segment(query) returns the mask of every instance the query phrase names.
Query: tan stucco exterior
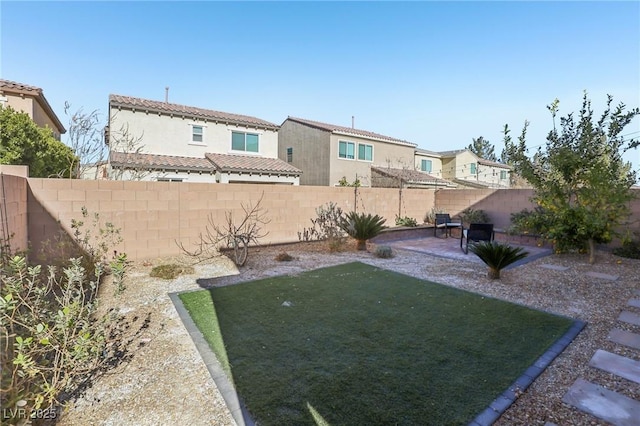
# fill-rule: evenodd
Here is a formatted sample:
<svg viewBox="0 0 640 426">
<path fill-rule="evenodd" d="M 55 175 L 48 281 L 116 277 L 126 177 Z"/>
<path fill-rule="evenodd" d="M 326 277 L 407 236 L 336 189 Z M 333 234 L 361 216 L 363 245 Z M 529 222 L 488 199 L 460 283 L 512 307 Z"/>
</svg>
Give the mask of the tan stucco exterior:
<svg viewBox="0 0 640 426">
<path fill-rule="evenodd" d="M 416 151 L 415 154 L 415 169 L 421 171 L 428 173 L 434 177 L 443 178 L 442 174 L 442 170 L 443 166 L 442 163 L 442 159 L 438 156 Z M 422 170 L 422 160 L 427 160 L 431 161 L 432 166 L 431 171 Z"/>
<path fill-rule="evenodd" d="M 286 120 L 281 126 L 278 132 L 278 158 L 288 162 L 292 165 L 303 171 L 300 180 L 300 185 L 330 186 L 330 175 L 331 153 L 329 141 L 330 141 L 330 132 L 305 126 L 296 122 Z M 289 148 L 292 150 L 291 161 L 289 162 L 287 152 Z"/>
<path fill-rule="evenodd" d="M 13 108 L 14 110 L 26 113 L 38 126 L 51 129 L 54 136 L 59 141 L 62 134 L 66 132 L 59 119 L 55 114 L 44 97 L 41 92 L 34 90 L 29 90 L 25 95 L 24 91 L 18 90 L 13 91 L 11 88 L 4 87 L 0 87 L 0 104 Z"/>
<path fill-rule="evenodd" d="M 481 159 L 469 150 L 463 150 L 442 156 L 442 178 L 450 180 L 454 180 L 459 183 L 463 183 L 467 182 L 471 185 L 480 185 L 484 187 L 497 188 L 509 188 L 510 184 L 510 167 L 491 162 Z"/>
</svg>

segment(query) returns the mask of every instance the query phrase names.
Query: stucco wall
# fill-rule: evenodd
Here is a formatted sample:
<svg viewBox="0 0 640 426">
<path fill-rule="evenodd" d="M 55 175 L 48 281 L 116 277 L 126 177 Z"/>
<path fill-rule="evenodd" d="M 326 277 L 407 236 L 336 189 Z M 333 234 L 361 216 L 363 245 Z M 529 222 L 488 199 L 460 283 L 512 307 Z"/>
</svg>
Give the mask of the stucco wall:
<svg viewBox="0 0 640 426">
<path fill-rule="evenodd" d="M 211 214 L 215 223 L 224 224 L 226 211 L 230 211 L 237 217 L 242 214 L 241 203 L 257 202 L 264 191 L 263 205 L 271 222 L 263 228 L 270 234 L 260 241 L 265 244 L 298 241 L 297 232 L 311 225 L 310 219 L 317 217 L 314 209 L 331 201 L 335 202 L 346 211 L 354 209 L 381 215 L 386 218 L 389 225 L 394 225 L 396 213 L 413 217 L 420 221 L 433 205 L 433 190 L 404 190 L 401 203 L 398 189 L 358 188 L 356 197 L 355 188 L 346 188 L 248 184 L 220 185 L 201 183 L 139 182 L 44 179 L 29 179 L 30 192 L 29 205 L 29 236 L 36 250 L 42 242 L 57 232 L 57 220 L 69 231 L 71 219 L 81 219 L 81 207 L 86 207 L 91 215 L 98 211 L 103 221 L 112 223 L 121 230 L 124 241 L 117 250 L 126 252 L 133 260 L 180 254 L 176 241 L 182 242 L 186 247 L 192 247 L 207 224 Z"/>
<path fill-rule="evenodd" d="M 329 179 L 330 161 L 329 132 L 318 129 L 311 128 L 289 120 L 285 120 L 278 132 L 278 157 L 287 163 L 287 148 L 293 148 L 291 165 L 292 165 L 303 171 L 299 181 L 301 185 L 327 186 L 331 184 Z"/>
<path fill-rule="evenodd" d="M 426 172 L 433 176 L 442 178 L 442 162 L 441 158 L 434 157 L 416 152 L 415 155 L 415 169 L 422 171 L 421 166 L 422 159 L 427 160 L 431 160 L 432 164 L 432 172 Z"/>
<path fill-rule="evenodd" d="M 251 152 L 239 151 L 231 151 L 231 131 L 254 133 L 259 135 L 259 155 L 264 157 L 277 158 L 278 154 L 278 136 L 276 131 L 216 123 L 169 116 L 169 115 L 139 111 L 134 112 L 126 109 L 111 108 L 110 113 L 111 120 L 110 129 L 110 146 L 116 150 L 114 139 L 124 124 L 128 126 L 129 135 L 136 138 L 141 137 L 142 152 L 151 154 L 193 157 L 204 157 L 204 153 L 239 154 L 251 155 Z M 192 125 L 203 126 L 203 143 L 192 143 Z"/>
<path fill-rule="evenodd" d="M 332 134 L 330 140 L 330 155 L 331 161 L 330 182 L 331 186 L 337 184 L 344 176 L 348 182 L 353 182 L 358 177 L 363 185 L 371 186 L 371 175 L 370 166 L 376 166 L 397 168 L 412 167 L 414 160 L 415 147 L 389 143 L 362 138 Z M 353 142 L 355 145 L 355 159 L 347 159 L 339 158 L 339 141 Z M 368 161 L 358 160 L 358 144 L 365 144 L 373 146 L 373 161 Z"/>
</svg>

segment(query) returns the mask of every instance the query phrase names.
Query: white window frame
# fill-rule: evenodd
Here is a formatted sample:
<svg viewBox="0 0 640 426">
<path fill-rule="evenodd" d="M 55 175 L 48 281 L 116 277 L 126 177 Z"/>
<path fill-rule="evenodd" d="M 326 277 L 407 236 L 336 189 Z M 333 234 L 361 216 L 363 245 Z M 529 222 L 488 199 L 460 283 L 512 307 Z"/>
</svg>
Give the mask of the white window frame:
<svg viewBox="0 0 640 426">
<path fill-rule="evenodd" d="M 205 146 L 207 145 L 205 141 L 206 129 L 207 125 L 200 123 L 190 123 L 189 126 L 190 131 L 189 140 L 189 144 L 192 145 Z M 201 130 L 201 135 L 202 141 L 195 141 L 194 138 L 195 134 L 196 136 L 195 129 L 196 128 L 200 128 Z"/>
<path fill-rule="evenodd" d="M 500 173 L 500 180 L 506 180 L 507 178 L 507 171 L 505 170 L 501 170 Z"/>
<path fill-rule="evenodd" d="M 345 140 L 339 140 L 338 143 L 338 158 L 342 160 L 356 161 L 356 155 L 357 157 L 356 149 L 358 144 L 354 142 L 349 141 Z M 346 144 L 347 148 L 346 152 L 344 157 L 340 156 L 340 144 L 342 143 Z M 353 157 L 349 159 L 348 153 L 348 149 L 349 145 L 353 146 Z"/>
<path fill-rule="evenodd" d="M 359 161 L 369 162 L 373 162 L 374 156 L 374 145 L 372 144 L 362 143 L 358 143 L 357 146 L 357 150 L 356 159 Z M 367 146 L 371 147 L 371 159 L 361 159 L 360 156 L 360 146 Z M 365 153 L 366 155 L 366 150 Z"/>
<path fill-rule="evenodd" d="M 429 159 L 421 159 L 421 163 L 420 168 L 421 172 L 432 173 L 433 169 L 433 161 Z M 427 164 L 429 164 L 429 170 L 426 170 L 426 168 L 424 166 Z"/>
<path fill-rule="evenodd" d="M 231 129 L 230 132 L 230 152 L 234 152 L 237 153 L 241 152 L 247 154 L 253 154 L 255 155 L 260 153 L 260 148 L 261 142 L 260 144 L 261 134 L 258 132 L 252 132 L 248 131 Z M 247 151 L 246 146 L 246 135 L 253 135 L 257 136 L 258 140 L 258 151 Z M 244 134 L 244 150 L 238 150 L 233 148 L 233 133 Z"/>
<path fill-rule="evenodd" d="M 477 163 L 470 163 L 470 174 L 475 176 L 476 174 L 477 176 L 478 172 Z"/>
</svg>

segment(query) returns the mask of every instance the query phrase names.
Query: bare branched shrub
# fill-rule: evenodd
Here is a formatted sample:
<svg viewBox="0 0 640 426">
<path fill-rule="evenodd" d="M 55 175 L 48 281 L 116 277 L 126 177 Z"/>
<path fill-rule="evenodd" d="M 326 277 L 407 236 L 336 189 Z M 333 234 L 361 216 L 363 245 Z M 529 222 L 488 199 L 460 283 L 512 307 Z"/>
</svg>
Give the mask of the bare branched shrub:
<svg viewBox="0 0 640 426">
<path fill-rule="evenodd" d="M 345 242 L 346 234 L 339 226 L 344 216 L 342 209 L 335 202 L 330 202 L 325 205 L 320 206 L 316 208 L 316 213 L 317 217 L 311 219 L 312 226 L 303 230 L 298 232 L 299 241 L 317 241 L 328 240 L 331 251 L 340 251 Z"/>
<path fill-rule="evenodd" d="M 200 233 L 198 242 L 195 249 L 191 250 L 186 249 L 182 243 L 177 244 L 186 255 L 196 259 L 196 263 L 203 262 L 219 256 L 227 251 L 231 258 L 237 266 L 242 266 L 246 263 L 248 256 L 248 249 L 250 244 L 259 245 L 259 240 L 269 234 L 263 230 L 262 226 L 270 222 L 267 216 L 267 211 L 260 206 L 264 196 L 264 192 L 255 204 L 251 203 L 247 205 L 241 204 L 243 214 L 239 222 L 235 220 L 231 211 L 225 211 L 225 222 L 224 226 L 217 225 L 211 213 L 208 218 L 208 223 L 204 233 Z"/>
</svg>

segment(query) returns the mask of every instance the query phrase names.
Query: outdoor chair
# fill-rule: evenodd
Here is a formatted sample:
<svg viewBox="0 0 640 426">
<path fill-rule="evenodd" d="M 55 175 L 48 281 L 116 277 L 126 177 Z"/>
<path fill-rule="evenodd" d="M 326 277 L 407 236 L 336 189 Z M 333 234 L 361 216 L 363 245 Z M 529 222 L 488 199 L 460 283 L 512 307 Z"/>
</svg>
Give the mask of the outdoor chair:
<svg viewBox="0 0 640 426">
<path fill-rule="evenodd" d="M 452 222 L 451 218 L 449 214 L 440 213 L 436 213 L 435 217 L 434 236 L 436 238 L 438 229 L 445 231 L 445 237 L 451 236 L 451 229 L 456 228 L 462 229 L 462 222 Z"/>
<path fill-rule="evenodd" d="M 485 241 L 493 241 L 495 234 L 493 229 L 494 225 L 493 224 L 479 223 L 471 223 L 468 229 L 462 229 L 462 233 L 460 241 L 460 246 L 462 250 L 465 254 L 468 254 L 468 247 L 470 241 L 474 242 Z M 464 244 L 462 240 L 466 240 Z"/>
</svg>

